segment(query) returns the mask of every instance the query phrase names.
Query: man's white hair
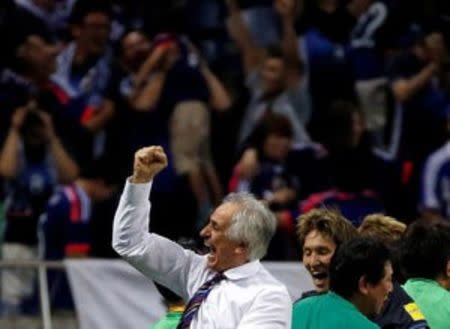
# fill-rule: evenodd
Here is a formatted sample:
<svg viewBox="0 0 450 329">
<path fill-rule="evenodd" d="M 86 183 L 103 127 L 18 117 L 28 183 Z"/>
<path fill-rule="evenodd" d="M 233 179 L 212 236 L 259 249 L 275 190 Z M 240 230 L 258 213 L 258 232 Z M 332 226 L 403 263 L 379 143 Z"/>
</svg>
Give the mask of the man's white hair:
<svg viewBox="0 0 450 329">
<path fill-rule="evenodd" d="M 243 192 L 229 194 L 225 197 L 222 203 L 230 203 L 238 205 L 238 209 L 232 216 L 230 226 L 227 231 L 227 236 L 232 240 L 245 243 L 248 249 L 249 260 L 257 260 L 262 258 L 266 254 L 268 246 L 275 232 L 277 224 L 275 216 L 267 207 L 264 203 L 256 199 L 252 194 Z"/>
</svg>

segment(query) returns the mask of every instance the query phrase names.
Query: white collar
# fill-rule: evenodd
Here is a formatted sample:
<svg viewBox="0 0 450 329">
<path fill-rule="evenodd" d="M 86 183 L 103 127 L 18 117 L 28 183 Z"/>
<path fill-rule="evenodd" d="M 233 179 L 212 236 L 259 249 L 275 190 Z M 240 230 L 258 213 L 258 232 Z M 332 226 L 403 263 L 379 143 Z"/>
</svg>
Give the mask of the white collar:
<svg viewBox="0 0 450 329">
<path fill-rule="evenodd" d="M 259 260 L 255 260 L 244 264 L 240 266 L 232 268 L 227 270 L 223 273 L 226 277 L 227 279 L 232 280 L 237 280 L 244 279 L 250 277 L 254 275 L 259 271 L 261 270 L 262 266 Z"/>
</svg>

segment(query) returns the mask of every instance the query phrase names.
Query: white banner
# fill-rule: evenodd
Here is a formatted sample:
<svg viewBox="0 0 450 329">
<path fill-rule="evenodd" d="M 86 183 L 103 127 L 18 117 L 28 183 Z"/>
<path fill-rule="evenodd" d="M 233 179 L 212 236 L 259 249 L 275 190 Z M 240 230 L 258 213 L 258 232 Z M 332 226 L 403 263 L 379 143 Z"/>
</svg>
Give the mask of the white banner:
<svg viewBox="0 0 450 329">
<path fill-rule="evenodd" d="M 161 317 L 165 314 L 165 309 L 160 296 L 152 282 L 122 260 L 91 260 L 66 260 L 65 263 L 75 303 L 80 329 L 147 329 Z M 264 266 L 280 281 L 286 285 L 294 302 L 305 291 L 313 289 L 312 280 L 302 264 L 294 262 L 263 262 Z"/>
</svg>

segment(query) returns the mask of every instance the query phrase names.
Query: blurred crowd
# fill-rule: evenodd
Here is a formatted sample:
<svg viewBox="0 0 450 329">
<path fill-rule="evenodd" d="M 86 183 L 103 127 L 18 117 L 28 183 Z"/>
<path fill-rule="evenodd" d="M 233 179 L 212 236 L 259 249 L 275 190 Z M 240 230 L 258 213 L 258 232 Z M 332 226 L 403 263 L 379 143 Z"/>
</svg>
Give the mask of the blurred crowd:
<svg viewBox="0 0 450 329">
<path fill-rule="evenodd" d="M 0 13 L 0 39 L 3 46 L 0 55 L 0 233 L 2 259 L 62 259 L 66 257 L 117 257 L 110 246 L 113 216 L 123 184 L 132 171 L 134 151 L 146 145 L 162 145 L 169 157 L 169 166 L 156 178 L 152 191 L 152 230 L 172 239 L 195 238 L 214 207 L 227 192 L 248 191 L 265 200 L 277 216 L 279 227 L 266 258 L 274 260 L 298 259 L 299 247 L 295 234 L 296 218 L 319 206 L 337 208 L 357 228 L 367 214 L 382 213 L 393 216 L 407 224 L 418 218 L 434 221 L 450 220 L 450 49 L 450 5 L 444 0 L 113 0 L 1 0 Z M 32 295 L 33 283 L 30 272 L 2 271 L 2 293 L 8 295 L 8 308 L 23 307 L 24 297 Z"/>
</svg>

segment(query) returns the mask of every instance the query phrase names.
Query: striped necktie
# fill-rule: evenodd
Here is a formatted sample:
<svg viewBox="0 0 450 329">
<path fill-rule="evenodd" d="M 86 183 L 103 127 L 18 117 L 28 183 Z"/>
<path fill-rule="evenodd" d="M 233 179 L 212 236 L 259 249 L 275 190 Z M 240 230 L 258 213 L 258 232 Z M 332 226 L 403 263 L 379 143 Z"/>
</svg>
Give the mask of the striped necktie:
<svg viewBox="0 0 450 329">
<path fill-rule="evenodd" d="M 197 291 L 190 300 L 187 305 L 185 309 L 179 324 L 178 323 L 177 329 L 188 329 L 193 319 L 197 313 L 202 303 L 207 297 L 214 286 L 226 277 L 221 273 L 217 273 L 213 278 L 203 284 Z"/>
</svg>

